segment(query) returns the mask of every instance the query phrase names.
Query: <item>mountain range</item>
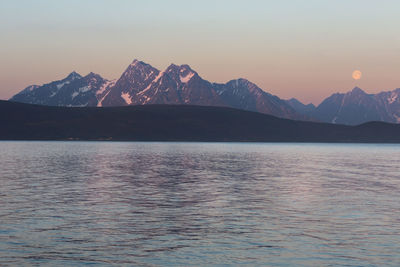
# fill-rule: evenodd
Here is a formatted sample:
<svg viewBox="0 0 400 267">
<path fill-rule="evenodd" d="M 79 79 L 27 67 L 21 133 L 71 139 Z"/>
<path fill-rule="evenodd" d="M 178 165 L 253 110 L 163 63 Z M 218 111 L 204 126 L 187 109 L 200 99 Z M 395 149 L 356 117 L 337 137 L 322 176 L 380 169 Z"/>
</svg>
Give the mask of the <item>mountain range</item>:
<svg viewBox="0 0 400 267">
<path fill-rule="evenodd" d="M 368 94 L 358 87 L 347 93 L 336 93 L 327 98 L 317 107 L 312 104 L 305 105 L 295 98 L 285 100 L 264 91 L 255 84 L 243 78 L 232 80 L 226 83 L 212 83 L 202 78 L 188 65 L 180 65 L 171 64 L 163 72 L 146 63 L 135 59 L 126 69 L 118 80 L 108 80 L 93 72 L 83 76 L 75 72 L 70 73 L 66 78 L 41 85 L 31 85 L 12 97 L 9 101 L 52 106 L 83 107 L 103 107 L 154 104 L 215 106 L 228 107 L 258 112 L 284 118 L 299 120 L 307 120 L 342 124 L 355 125 L 370 121 L 381 121 L 395 123 L 400 122 L 400 89 L 376 94 Z"/>
<path fill-rule="evenodd" d="M 14 96 L 10 100 L 16 102 L 55 106 L 81 107 L 85 106 L 90 107 L 96 106 L 101 107 L 134 105 L 155 104 L 177 104 L 231 107 L 273 115 L 284 118 L 301 119 L 305 117 L 298 113 L 285 101 L 264 91 L 256 85 L 245 79 L 238 79 L 230 81 L 225 84 L 212 83 L 201 78 L 196 71 L 192 70 L 188 65 L 179 65 L 171 64 L 165 71 L 160 71 L 150 65 L 135 59 L 122 74 L 118 80 L 106 80 L 97 74 L 91 73 L 83 77 L 74 71 L 64 79 L 39 86 L 31 85 Z"/>
<path fill-rule="evenodd" d="M 396 89 L 392 91 L 383 92 L 376 94 L 368 94 L 356 86 L 352 91 L 345 93 L 336 93 L 327 98 L 316 108 L 307 114 L 315 118 L 320 121 L 341 124 L 355 125 L 370 121 L 381 121 L 393 123 L 400 123 L 400 89 Z"/>
</svg>

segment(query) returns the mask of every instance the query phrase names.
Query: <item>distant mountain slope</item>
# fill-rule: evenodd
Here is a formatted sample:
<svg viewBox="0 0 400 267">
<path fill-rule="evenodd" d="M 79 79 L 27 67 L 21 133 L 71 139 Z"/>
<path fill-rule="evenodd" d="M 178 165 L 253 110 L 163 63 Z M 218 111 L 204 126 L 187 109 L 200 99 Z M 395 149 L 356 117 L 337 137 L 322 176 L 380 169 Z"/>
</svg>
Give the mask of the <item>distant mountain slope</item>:
<svg viewBox="0 0 400 267">
<path fill-rule="evenodd" d="M 272 142 L 400 142 L 400 125 L 377 122 L 373 122 L 357 126 L 349 126 L 289 120 L 259 113 L 223 107 L 212 107 L 181 105 L 149 105 L 99 108 L 93 107 L 77 108 L 42 106 L 4 101 L 0 101 L 0 140 L 121 140 L 144 141 L 247 141 Z"/>
<path fill-rule="evenodd" d="M 314 112 L 314 111 L 316 107 L 311 103 L 306 105 L 294 98 L 290 98 L 292 99 L 286 100 L 284 101 L 289 105 L 297 112 L 303 115 L 310 116 L 311 113 Z"/>
<path fill-rule="evenodd" d="M 280 117 L 295 119 L 308 119 L 298 113 L 289 105 L 283 100 L 276 96 L 270 94 L 264 91 L 256 85 L 245 79 L 240 79 L 232 80 L 225 84 L 214 84 L 214 87 L 217 93 L 220 97 L 225 106 L 252 111 L 256 111 L 261 113 L 268 114 Z"/>
<path fill-rule="evenodd" d="M 107 95 L 108 91 L 113 83 L 110 81 L 103 79 L 99 74 L 90 73 L 83 77 L 75 72 L 71 72 L 66 78 L 40 86 L 36 85 L 30 86 L 20 92 L 10 99 L 12 101 L 32 104 L 36 104 L 54 106 L 97 106 L 105 95 Z"/>
<path fill-rule="evenodd" d="M 334 94 L 324 100 L 311 114 L 314 117 L 321 121 L 342 124 L 355 125 L 370 121 L 382 121 L 394 123 L 400 122 L 400 88 L 390 92 L 384 92 L 377 94 L 368 94 L 356 86 L 353 90 L 345 94 L 339 93 Z"/>
<path fill-rule="evenodd" d="M 244 79 L 233 80 L 225 84 L 211 83 L 203 79 L 187 65 L 180 66 L 172 64 L 164 71 L 160 71 L 142 61 L 134 60 L 127 68 L 117 81 L 108 81 L 96 74 L 92 73 L 84 77 L 74 72 L 64 79 L 40 86 L 30 86 L 11 98 L 10 101 L 55 106 L 114 106 L 156 104 L 179 104 L 213 106 L 224 106 L 265 113 L 285 118 L 300 119 L 308 118 L 298 113 L 289 105 L 278 97 L 265 92 L 254 84 Z"/>
</svg>

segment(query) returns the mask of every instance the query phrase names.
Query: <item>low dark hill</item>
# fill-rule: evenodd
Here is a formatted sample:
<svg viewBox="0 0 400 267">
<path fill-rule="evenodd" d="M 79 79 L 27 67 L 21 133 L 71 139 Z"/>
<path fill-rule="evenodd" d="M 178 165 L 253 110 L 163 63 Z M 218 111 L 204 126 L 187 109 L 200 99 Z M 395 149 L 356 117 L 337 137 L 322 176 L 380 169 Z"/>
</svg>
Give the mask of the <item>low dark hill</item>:
<svg viewBox="0 0 400 267">
<path fill-rule="evenodd" d="M 400 125 L 376 122 L 372 122 L 357 126 L 348 126 L 323 123 L 307 122 L 282 119 L 264 114 L 222 107 L 214 107 L 175 105 L 148 105 L 104 108 L 74 108 L 41 106 L 4 101 L 0 101 L 0 139 L 5 140 L 121 140 L 148 141 L 249 141 L 274 142 L 400 142 Z"/>
</svg>

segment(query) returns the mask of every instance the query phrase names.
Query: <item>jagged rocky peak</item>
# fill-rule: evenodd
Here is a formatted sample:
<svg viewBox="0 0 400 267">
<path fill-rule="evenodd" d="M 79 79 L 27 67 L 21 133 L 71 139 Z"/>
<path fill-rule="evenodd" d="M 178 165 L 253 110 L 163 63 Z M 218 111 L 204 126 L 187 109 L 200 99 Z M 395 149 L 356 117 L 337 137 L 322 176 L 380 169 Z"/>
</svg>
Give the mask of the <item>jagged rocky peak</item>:
<svg viewBox="0 0 400 267">
<path fill-rule="evenodd" d="M 315 105 L 311 103 L 307 104 L 302 103 L 302 102 L 295 98 L 290 98 L 292 99 L 286 100 L 284 101 L 288 104 L 297 112 L 304 115 L 310 116 L 311 112 L 313 112 L 314 111 L 316 107 Z"/>
<path fill-rule="evenodd" d="M 236 87 L 246 86 L 246 87 L 250 85 L 255 85 L 246 79 L 244 78 L 237 78 L 239 79 L 235 79 L 228 82 L 230 84 L 235 88 Z"/>
<path fill-rule="evenodd" d="M 357 87 L 354 87 L 350 93 L 353 94 L 366 94 L 365 91 L 364 91 L 360 88 L 356 86 Z"/>
<path fill-rule="evenodd" d="M 165 72 L 168 73 L 173 73 L 190 72 L 194 72 L 196 71 L 192 70 L 190 66 L 186 64 L 181 65 L 177 65 L 172 63 L 166 68 Z"/>
<path fill-rule="evenodd" d="M 172 73 L 179 72 L 179 70 L 180 66 L 176 65 L 173 63 L 172 63 L 166 68 L 165 73 Z"/>
<path fill-rule="evenodd" d="M 38 85 L 31 85 L 27 86 L 24 90 L 21 91 L 24 92 L 29 92 L 34 90 L 40 86 Z"/>
<path fill-rule="evenodd" d="M 128 66 L 130 67 L 134 67 L 138 68 L 143 67 L 152 67 L 151 65 L 137 59 L 134 59 L 130 65 Z"/>
<path fill-rule="evenodd" d="M 90 73 L 85 76 L 87 77 L 102 77 L 98 74 L 93 72 L 90 72 Z"/>
<path fill-rule="evenodd" d="M 171 77 L 175 79 L 180 80 L 181 83 L 186 83 L 190 81 L 194 76 L 198 76 L 197 72 L 195 71 L 188 65 L 187 64 L 181 65 L 170 64 L 164 72 L 164 73 L 168 74 Z"/>
<path fill-rule="evenodd" d="M 91 72 L 82 78 L 92 81 L 97 81 L 101 80 L 99 81 L 105 80 L 102 76 L 96 73 Z"/>
<path fill-rule="evenodd" d="M 253 93 L 262 94 L 264 91 L 255 84 L 244 78 L 237 78 L 239 79 L 232 80 L 227 83 L 229 85 L 233 88 L 238 89 L 244 90 Z"/>
<path fill-rule="evenodd" d="M 146 79 L 154 75 L 158 75 L 159 72 L 160 71 L 145 62 L 134 59 L 133 61 L 127 68 L 122 75 L 121 78 L 129 78 L 134 81 L 135 77 L 140 76 Z"/>
<path fill-rule="evenodd" d="M 72 81 L 76 79 L 81 79 L 82 77 L 80 74 L 75 71 L 73 71 L 64 79 L 70 80 L 68 81 Z"/>
<path fill-rule="evenodd" d="M 185 64 L 180 66 L 180 70 L 179 71 L 181 76 L 186 76 L 192 74 L 197 74 L 197 72 L 192 69 L 189 65 Z"/>
<path fill-rule="evenodd" d="M 234 88 L 240 87 L 253 88 L 260 88 L 257 85 L 244 78 L 237 78 L 239 79 L 232 80 L 227 83 L 231 84 Z"/>
<path fill-rule="evenodd" d="M 134 59 L 131 64 L 127 67 L 127 71 L 128 69 L 141 70 L 158 70 L 149 64 L 143 61 L 142 61 L 135 59 Z"/>
<path fill-rule="evenodd" d="M 142 63 L 140 62 L 144 63 L 143 62 L 138 60 L 139 59 L 134 59 L 130 65 L 132 66 Z"/>
<path fill-rule="evenodd" d="M 313 107 L 315 108 L 315 105 L 312 103 L 305 104 L 299 100 L 295 98 L 290 98 L 290 99 L 285 101 L 298 105 Z"/>
</svg>

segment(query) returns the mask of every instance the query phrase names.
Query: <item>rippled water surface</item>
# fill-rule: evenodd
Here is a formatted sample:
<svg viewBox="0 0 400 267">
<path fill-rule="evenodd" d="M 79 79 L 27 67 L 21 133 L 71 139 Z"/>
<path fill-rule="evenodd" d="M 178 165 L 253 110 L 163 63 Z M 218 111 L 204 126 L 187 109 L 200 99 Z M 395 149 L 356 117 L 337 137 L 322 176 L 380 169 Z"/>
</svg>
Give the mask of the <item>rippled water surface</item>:
<svg viewBox="0 0 400 267">
<path fill-rule="evenodd" d="M 400 266 L 400 145 L 294 144 L 180 143 L 88 142 L 0 142 L 0 265 L 67 265 L 72 266 L 90 264 L 110 265 L 169 266 L 229 265 L 320 266 L 379 266 Z"/>
</svg>

